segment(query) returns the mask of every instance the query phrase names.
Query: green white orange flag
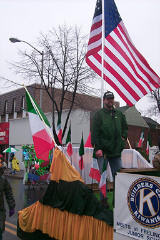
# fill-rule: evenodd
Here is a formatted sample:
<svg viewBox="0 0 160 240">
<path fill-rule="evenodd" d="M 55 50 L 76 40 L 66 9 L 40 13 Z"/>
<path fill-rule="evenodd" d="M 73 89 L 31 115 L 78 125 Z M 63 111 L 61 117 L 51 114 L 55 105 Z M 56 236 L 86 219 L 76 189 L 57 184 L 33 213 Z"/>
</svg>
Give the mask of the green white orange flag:
<svg viewBox="0 0 160 240">
<path fill-rule="evenodd" d="M 72 156 L 73 152 L 71 140 L 71 127 L 70 125 L 68 132 L 66 140 L 67 150 L 67 152 L 70 158 Z"/>
<path fill-rule="evenodd" d="M 26 99 L 27 109 L 29 117 L 30 126 L 33 140 L 35 150 L 37 158 L 47 161 L 49 157 L 49 153 L 52 148 L 53 150 L 54 145 L 51 128 L 49 122 L 47 118 L 39 106 L 36 102 L 28 92 L 26 92 Z"/>
<path fill-rule="evenodd" d="M 83 170 L 84 166 L 83 158 L 84 152 L 84 143 L 83 138 L 83 134 L 82 132 L 81 145 L 80 143 L 79 154 L 79 158 L 80 156 L 79 161 L 79 166 L 80 170 Z"/>
</svg>

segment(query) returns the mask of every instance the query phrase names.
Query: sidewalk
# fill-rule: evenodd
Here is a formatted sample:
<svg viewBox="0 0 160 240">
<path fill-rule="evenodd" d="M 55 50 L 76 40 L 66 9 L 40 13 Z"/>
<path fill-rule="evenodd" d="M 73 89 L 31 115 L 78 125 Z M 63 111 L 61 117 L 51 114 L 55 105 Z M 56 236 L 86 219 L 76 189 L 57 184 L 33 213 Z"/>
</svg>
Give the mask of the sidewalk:
<svg viewBox="0 0 160 240">
<path fill-rule="evenodd" d="M 11 170 L 10 168 L 7 168 L 4 173 L 5 176 L 10 177 L 21 179 L 23 179 L 24 175 L 24 170 L 20 170 L 18 173 L 18 171 L 14 174 L 10 174 Z"/>
</svg>

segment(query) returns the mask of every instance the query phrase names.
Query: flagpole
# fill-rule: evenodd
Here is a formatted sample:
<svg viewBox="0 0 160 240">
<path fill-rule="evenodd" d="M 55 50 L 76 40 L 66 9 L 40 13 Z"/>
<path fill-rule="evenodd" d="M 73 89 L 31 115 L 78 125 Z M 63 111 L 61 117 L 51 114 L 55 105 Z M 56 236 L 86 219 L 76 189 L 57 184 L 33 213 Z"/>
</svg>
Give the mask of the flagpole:
<svg viewBox="0 0 160 240">
<path fill-rule="evenodd" d="M 26 87 L 25 85 L 24 87 L 29 96 L 33 106 L 34 106 L 35 109 L 38 114 L 41 118 L 41 119 L 44 124 L 46 130 L 52 139 L 55 145 L 55 147 L 59 147 L 58 146 L 55 141 L 52 135 L 48 129 L 48 127 L 43 119 L 43 118 L 39 110 L 33 100 L 32 97 L 29 92 L 27 88 Z"/>
<path fill-rule="evenodd" d="M 103 103 L 104 87 L 104 81 L 103 77 L 104 71 L 104 38 L 105 40 L 104 28 L 105 24 L 104 19 L 104 0 L 102 0 L 102 61 L 101 68 L 102 66 L 101 75 L 101 108 L 103 108 Z"/>
<path fill-rule="evenodd" d="M 127 141 L 130 149 L 132 149 L 129 139 L 127 137 Z"/>
<path fill-rule="evenodd" d="M 72 154 L 70 158 L 71 162 L 71 166 L 72 164 L 72 160 L 73 162 L 72 158 L 73 152 L 73 147 L 72 150 Z M 71 129 L 71 119 L 70 121 L 70 131 Z M 72 138 L 70 134 L 71 140 Z M 72 146 L 72 141 L 71 144 Z M 72 131 L 71 132 L 72 134 Z"/>
</svg>

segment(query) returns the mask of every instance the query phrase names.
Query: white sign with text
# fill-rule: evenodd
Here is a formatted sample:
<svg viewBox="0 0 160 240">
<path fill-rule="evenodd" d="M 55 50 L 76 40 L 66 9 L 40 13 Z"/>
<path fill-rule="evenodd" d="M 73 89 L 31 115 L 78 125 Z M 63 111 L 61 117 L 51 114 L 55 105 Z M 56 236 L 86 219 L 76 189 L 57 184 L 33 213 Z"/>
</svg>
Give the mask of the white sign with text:
<svg viewBox="0 0 160 240">
<path fill-rule="evenodd" d="M 143 240 L 141 239 L 148 240 L 160 240 L 160 178 L 158 177 L 148 176 L 133 174 L 122 173 L 118 173 L 115 179 L 115 198 L 114 221 L 114 230 L 118 233 L 125 235 L 131 238 L 138 239 Z"/>
</svg>

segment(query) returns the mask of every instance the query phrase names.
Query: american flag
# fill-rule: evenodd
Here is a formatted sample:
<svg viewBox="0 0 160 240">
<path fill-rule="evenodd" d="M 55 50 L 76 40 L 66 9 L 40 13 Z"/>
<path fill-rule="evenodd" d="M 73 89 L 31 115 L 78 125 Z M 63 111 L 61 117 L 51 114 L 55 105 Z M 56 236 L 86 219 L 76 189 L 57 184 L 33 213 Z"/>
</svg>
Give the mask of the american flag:
<svg viewBox="0 0 160 240">
<path fill-rule="evenodd" d="M 120 16 L 116 6 L 114 0 L 104 0 L 104 49 L 103 78 L 108 84 L 112 86 L 126 103 L 130 106 L 134 105 L 136 102 L 148 93 L 160 87 L 160 79 L 156 73 L 154 72 L 145 59 L 135 47 L 131 40 L 127 31 Z M 95 11 L 91 28 L 90 35 L 86 57 L 86 61 L 89 66 L 100 76 L 102 71 L 102 0 L 97 0 Z"/>
</svg>

